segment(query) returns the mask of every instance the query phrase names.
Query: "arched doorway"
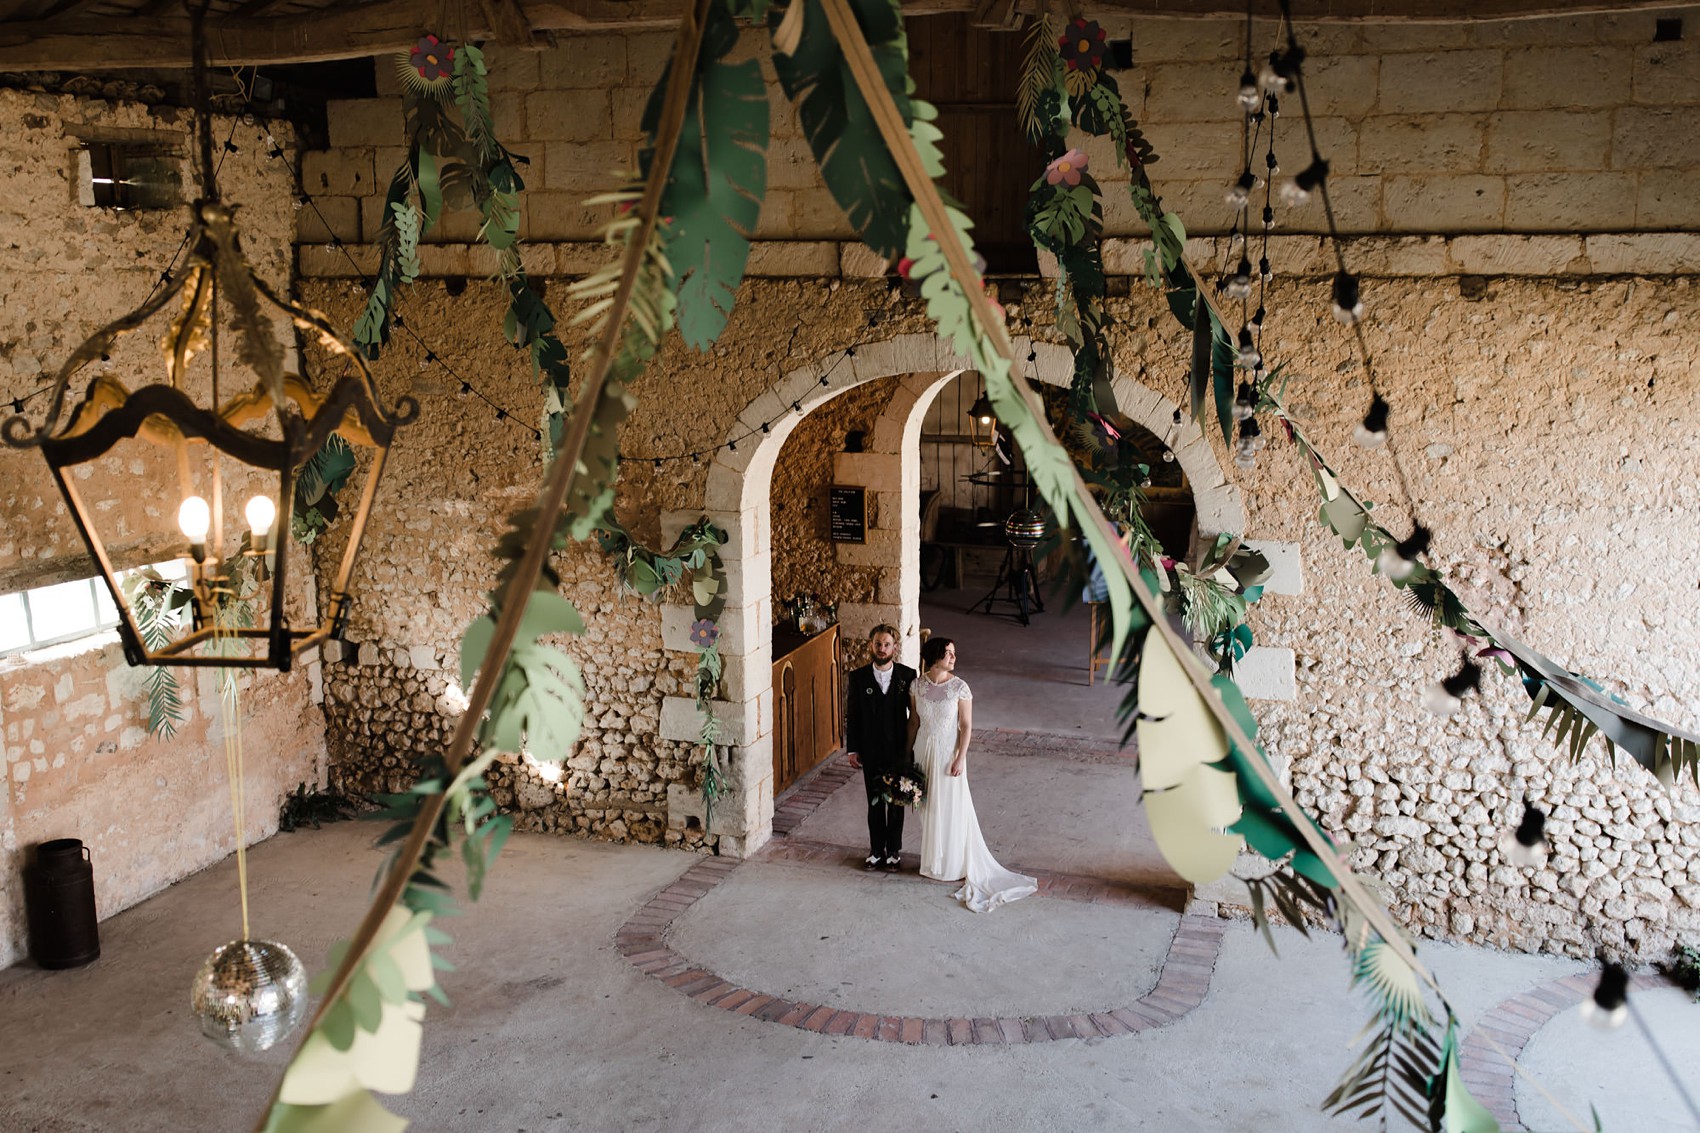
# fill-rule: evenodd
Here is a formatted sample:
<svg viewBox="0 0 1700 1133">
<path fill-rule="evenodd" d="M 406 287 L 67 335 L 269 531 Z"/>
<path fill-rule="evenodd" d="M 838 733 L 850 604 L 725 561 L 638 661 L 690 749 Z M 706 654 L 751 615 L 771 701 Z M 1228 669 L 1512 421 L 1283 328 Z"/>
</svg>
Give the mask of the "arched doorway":
<svg viewBox="0 0 1700 1133">
<path fill-rule="evenodd" d="M 923 420 L 937 393 L 966 368 L 935 336 L 915 334 L 857 346 L 853 355 L 812 360 L 779 378 L 745 408 L 733 430 L 740 437 L 794 405 L 801 412 L 785 416 L 757 440 L 719 450 L 708 472 L 703 509 L 663 513 L 663 537 L 669 539 L 704 513 L 729 532 L 722 553 L 729 583 L 719 642 L 724 663 L 722 696 L 715 708 L 732 751 L 729 795 L 716 806 L 712 820 L 724 854 L 751 854 L 771 837 L 774 791 L 772 739 L 776 720 L 772 641 L 775 601 L 772 556 L 772 484 L 777 462 L 787 440 L 811 411 L 852 388 L 880 379 L 895 379 L 889 399 L 857 451 L 832 453 L 834 484 L 864 489 L 873 517 L 863 542 L 835 546 L 840 562 L 882 565 L 882 580 L 871 601 L 838 604 L 839 621 L 845 641 L 864 640 L 870 627 L 885 621 L 900 628 L 900 658 L 913 665 L 919 657 L 920 436 Z M 1192 422 L 1177 423 L 1176 404 L 1119 373 L 1111 381 L 1119 410 L 1168 444 L 1193 489 L 1196 535 L 1207 539 L 1222 531 L 1244 532 L 1245 514 L 1238 489 L 1228 483 L 1204 436 Z M 698 732 L 695 700 L 671 696 L 664 701 L 661 726 L 663 738 L 692 740 Z M 1073 359 L 1062 345 L 1033 343 L 1032 374 L 1054 386 L 1067 383 Z M 670 605 L 663 608 L 663 636 L 666 647 L 690 652 L 691 606 Z M 1017 354 L 1028 353 L 1028 342 L 1016 339 Z"/>
</svg>

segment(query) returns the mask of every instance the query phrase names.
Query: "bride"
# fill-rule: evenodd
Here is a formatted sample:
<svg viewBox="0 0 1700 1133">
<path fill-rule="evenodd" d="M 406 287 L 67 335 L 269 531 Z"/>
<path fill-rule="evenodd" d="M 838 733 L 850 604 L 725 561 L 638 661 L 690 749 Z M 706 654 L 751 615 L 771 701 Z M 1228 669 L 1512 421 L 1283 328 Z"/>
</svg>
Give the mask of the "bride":
<svg viewBox="0 0 1700 1133">
<path fill-rule="evenodd" d="M 971 693 L 965 681 L 954 675 L 956 652 L 952 639 L 935 636 L 924 642 L 921 653 L 923 676 L 912 685 L 914 702 L 909 722 L 911 747 L 926 778 L 928 795 L 922 808 L 923 830 L 920 873 L 937 880 L 965 882 L 954 895 L 972 911 L 985 912 L 1037 892 L 1036 879 L 1007 870 L 993 858 L 981 834 L 966 774 L 966 754 L 971 734 Z"/>
</svg>

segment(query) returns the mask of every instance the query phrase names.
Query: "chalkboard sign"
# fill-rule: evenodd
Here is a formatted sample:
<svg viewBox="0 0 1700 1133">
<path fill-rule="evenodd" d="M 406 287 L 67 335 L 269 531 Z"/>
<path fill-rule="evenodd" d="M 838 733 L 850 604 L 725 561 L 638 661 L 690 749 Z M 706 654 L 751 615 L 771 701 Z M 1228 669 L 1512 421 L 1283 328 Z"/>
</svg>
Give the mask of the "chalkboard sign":
<svg viewBox="0 0 1700 1133">
<path fill-rule="evenodd" d="M 866 543 L 866 489 L 862 487 L 833 485 L 829 489 L 829 509 L 830 539 L 835 542 Z"/>
</svg>

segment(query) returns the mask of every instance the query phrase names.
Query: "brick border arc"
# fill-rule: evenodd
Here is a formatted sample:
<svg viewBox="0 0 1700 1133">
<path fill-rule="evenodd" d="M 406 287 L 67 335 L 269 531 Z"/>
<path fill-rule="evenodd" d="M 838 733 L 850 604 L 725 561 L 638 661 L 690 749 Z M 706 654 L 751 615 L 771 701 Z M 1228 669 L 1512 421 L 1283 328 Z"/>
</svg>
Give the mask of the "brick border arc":
<svg viewBox="0 0 1700 1133">
<path fill-rule="evenodd" d="M 1485 1040 L 1489 1039 L 1514 1060 L 1519 1059 L 1532 1037 L 1555 1016 L 1576 1006 L 1593 993 L 1599 977 L 1597 972 L 1587 972 L 1548 981 L 1500 1001 L 1466 1034 L 1460 1046 L 1461 1077 L 1472 1094 L 1491 1111 L 1506 1133 L 1527 1133 L 1518 1110 L 1515 1093 L 1516 1070 Z M 1638 974 L 1631 978 L 1632 990 L 1648 991 L 1671 985 L 1662 978 Z"/>
<path fill-rule="evenodd" d="M 670 948 L 664 937 L 673 920 L 744 864 L 735 859 L 713 858 L 696 863 L 647 901 L 616 933 L 616 949 L 639 970 L 698 1002 L 729 1012 L 813 1032 L 914 1045 L 1014 1045 L 1071 1039 L 1111 1038 L 1166 1026 L 1200 1006 L 1208 991 L 1227 922 L 1183 914 L 1163 961 L 1157 985 L 1131 1005 L 1098 1012 L 1043 1016 L 965 1018 L 882 1015 L 775 997 L 733 983 Z M 1039 874 L 1040 895 L 1079 901 L 1143 904 L 1151 899 L 1099 880 L 1055 873 Z M 855 854 L 849 848 L 830 844 L 789 841 L 775 844 L 764 860 L 843 860 Z"/>
</svg>

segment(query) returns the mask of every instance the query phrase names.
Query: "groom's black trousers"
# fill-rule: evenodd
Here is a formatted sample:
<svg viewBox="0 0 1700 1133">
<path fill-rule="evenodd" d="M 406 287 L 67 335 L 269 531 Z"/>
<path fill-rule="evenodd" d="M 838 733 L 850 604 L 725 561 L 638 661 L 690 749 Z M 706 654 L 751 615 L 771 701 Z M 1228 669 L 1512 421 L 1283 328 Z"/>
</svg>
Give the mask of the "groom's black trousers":
<svg viewBox="0 0 1700 1133">
<path fill-rule="evenodd" d="M 869 761 L 864 752 L 862 773 L 868 801 L 868 819 L 870 854 L 884 858 L 895 858 L 901 855 L 903 837 L 904 807 L 886 802 L 878 797 L 887 789 L 881 778 L 889 772 L 896 771 L 900 765 L 896 762 L 875 764 Z"/>
</svg>

